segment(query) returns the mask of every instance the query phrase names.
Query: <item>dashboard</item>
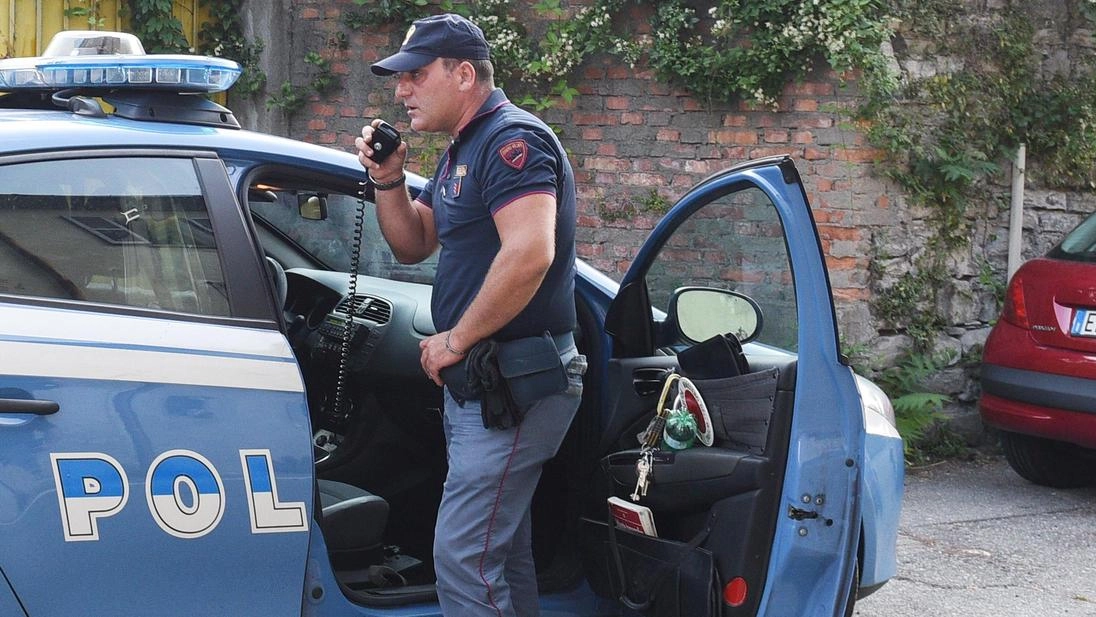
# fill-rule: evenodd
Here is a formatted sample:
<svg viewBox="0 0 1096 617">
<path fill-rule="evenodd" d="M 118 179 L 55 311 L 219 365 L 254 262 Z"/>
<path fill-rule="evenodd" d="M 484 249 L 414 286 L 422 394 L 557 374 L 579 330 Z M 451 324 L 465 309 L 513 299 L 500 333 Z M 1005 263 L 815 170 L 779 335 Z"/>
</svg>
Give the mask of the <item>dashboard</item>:
<svg viewBox="0 0 1096 617">
<path fill-rule="evenodd" d="M 286 303 L 290 340 L 296 349 L 300 345 L 326 345 L 332 339 L 338 341 L 346 327 L 346 304 L 352 305 L 354 336 L 350 350 L 352 364 L 359 369 L 380 375 L 410 377 L 421 376 L 419 341 L 435 332 L 430 313 L 431 286 L 422 284 L 396 281 L 363 275 L 357 276 L 353 300 L 349 302 L 350 282 L 347 273 L 295 268 L 286 271 L 288 287 Z"/>
<path fill-rule="evenodd" d="M 349 274 L 303 268 L 293 268 L 286 271 L 287 289 L 285 308 L 288 338 L 301 367 L 309 399 L 318 461 L 332 455 L 343 443 L 353 443 L 352 451 L 361 449 L 370 427 L 375 427 L 382 416 L 412 432 L 427 419 L 439 415 L 441 390 L 421 372 L 419 341 L 435 333 L 430 314 L 431 286 L 361 275 L 356 278 L 352 296 Z"/>
</svg>

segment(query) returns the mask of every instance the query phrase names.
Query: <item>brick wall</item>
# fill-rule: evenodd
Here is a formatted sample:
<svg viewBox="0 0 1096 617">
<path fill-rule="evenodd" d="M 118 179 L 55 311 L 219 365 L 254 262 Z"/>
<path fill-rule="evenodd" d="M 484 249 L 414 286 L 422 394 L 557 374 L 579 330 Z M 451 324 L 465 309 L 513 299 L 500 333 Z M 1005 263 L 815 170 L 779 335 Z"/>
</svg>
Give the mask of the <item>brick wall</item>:
<svg viewBox="0 0 1096 617">
<path fill-rule="evenodd" d="M 540 114 L 560 131 L 578 177 L 580 198 L 578 244 L 580 256 L 618 279 L 664 208 L 705 176 L 740 161 L 776 154 L 790 154 L 804 178 L 826 256 L 844 343 L 870 350 L 868 366 L 882 369 L 911 345 L 898 324 L 881 323 L 869 308 L 878 291 L 896 280 L 924 249 L 933 212 L 909 206 L 901 191 L 875 174 L 881 153 L 866 145 L 863 133 L 840 112 L 857 103 L 856 75 L 838 76 L 823 70 L 785 88 L 777 111 L 699 101 L 655 79 L 642 65 L 633 69 L 607 56 L 583 64 L 572 82 L 582 95 Z M 343 87 L 323 97 L 313 95 L 306 108 L 287 120 L 255 104 L 244 125 L 260 128 L 274 127 L 294 137 L 349 150 L 361 124 L 378 115 L 406 130 L 406 115 L 392 100 L 392 83 L 369 73 L 369 64 L 395 50 L 404 34 L 403 28 L 351 33 L 341 19 L 346 12 L 363 10 L 351 0 L 274 0 L 274 11 L 286 10 L 291 28 L 286 37 L 269 37 L 264 57 L 292 57 L 289 68 L 272 75 L 267 88 L 274 92 L 285 78 L 305 85 L 312 69 L 301 60 L 309 50 L 328 56 Z M 1003 281 L 1007 254 L 1008 192 L 1011 171 L 1006 164 L 984 204 L 972 208 L 972 247 L 952 257 L 956 287 L 943 294 L 937 309 L 947 316 L 949 329 L 941 336 L 939 346 L 965 353 L 981 345 L 997 312 L 995 296 L 979 280 L 986 264 Z M 1093 195 L 1047 191 L 1028 187 L 1024 258 L 1040 255 L 1096 205 Z M 938 387 L 957 401 L 956 415 L 972 416 L 978 388 L 971 371 L 953 367 L 954 374 Z M 428 175 L 446 139 L 405 133 L 412 148 L 412 168 Z M 1065 54 L 1071 34 L 1048 20 L 1037 39 Z M 932 64 L 923 58 L 895 59 L 899 69 L 907 73 Z M 649 21 L 639 12 L 626 19 L 642 34 Z M 339 32 L 346 34 L 347 49 L 335 46 Z M 271 11 L 267 3 L 254 0 L 256 12 Z"/>
<path fill-rule="evenodd" d="M 873 227 L 891 225 L 901 196 L 870 173 L 878 153 L 864 144 L 863 136 L 845 121 L 838 110 L 855 102 L 855 78 L 843 86 L 837 76 L 823 71 L 803 83 L 788 85 L 777 111 L 737 105 L 711 105 L 658 81 L 642 66 L 632 69 L 607 56 L 586 63 L 572 82 L 581 93 L 571 104 L 561 104 L 539 115 L 561 131 L 561 139 L 570 154 L 579 185 L 579 255 L 618 279 L 659 216 L 660 207 L 673 202 L 695 183 L 714 172 L 741 161 L 776 154 L 791 154 L 803 175 L 816 216 L 847 338 L 863 341 L 872 337 L 865 301 L 871 296 L 867 265 Z M 343 87 L 322 98 L 313 94 L 305 109 L 291 117 L 286 131 L 293 137 L 348 150 L 361 124 L 379 115 L 406 130 L 406 115 L 392 103 L 392 83 L 369 73 L 368 65 L 396 49 L 404 33 L 402 28 L 350 33 L 342 21 L 343 12 L 362 10 L 350 0 L 289 2 L 294 32 L 290 54 L 301 59 L 307 51 L 319 51 L 332 60 L 332 70 L 341 80 Z M 413 168 L 427 174 L 445 142 L 433 136 L 409 135 Z M 307 83 L 310 67 L 297 61 L 289 77 L 296 83 Z M 343 51 L 330 44 L 338 31 L 346 33 L 349 46 Z M 647 21 L 637 14 L 628 21 L 646 26 Z M 281 84 L 276 76 L 267 87 Z"/>
</svg>

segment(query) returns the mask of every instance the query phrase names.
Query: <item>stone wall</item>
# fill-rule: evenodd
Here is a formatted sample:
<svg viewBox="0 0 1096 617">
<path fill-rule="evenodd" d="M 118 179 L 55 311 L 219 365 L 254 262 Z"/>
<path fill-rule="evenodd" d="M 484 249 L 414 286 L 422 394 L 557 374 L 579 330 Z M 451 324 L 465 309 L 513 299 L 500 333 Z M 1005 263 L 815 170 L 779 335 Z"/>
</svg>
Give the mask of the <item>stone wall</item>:
<svg viewBox="0 0 1096 617">
<path fill-rule="evenodd" d="M 559 130 L 578 176 L 580 198 L 578 244 L 580 256 L 618 279 L 665 207 L 703 177 L 740 161 L 776 154 L 790 154 L 803 176 L 825 251 L 844 345 L 866 351 L 864 366 L 870 371 L 890 366 L 911 345 L 900 324 L 882 323 L 870 306 L 880 289 L 896 281 L 925 247 L 932 212 L 910 206 L 899 189 L 876 175 L 879 152 L 868 146 L 862 133 L 840 111 L 857 103 L 856 76 L 821 71 L 785 88 L 776 111 L 699 101 L 656 80 L 643 66 L 631 67 L 605 56 L 586 63 L 572 81 L 582 94 L 541 114 Z M 308 50 L 328 56 L 342 87 L 322 97 L 313 93 L 304 109 L 288 118 L 261 105 L 248 104 L 242 120 L 246 126 L 270 130 L 348 151 L 362 123 L 381 116 L 406 130 L 403 109 L 393 103 L 391 81 L 371 75 L 368 64 L 396 50 L 404 33 L 402 27 L 352 32 L 345 24 L 345 14 L 363 10 L 352 0 L 280 0 L 280 20 L 290 27 L 283 37 L 271 31 L 265 55 L 278 54 L 291 59 L 288 65 L 272 61 L 267 90 L 274 93 L 285 79 L 305 85 L 313 68 L 302 61 Z M 990 280 L 1002 285 L 1006 270 L 1010 168 L 1006 164 L 984 204 L 971 213 L 974 235 L 969 252 L 951 256 L 955 286 L 941 295 L 939 310 L 949 323 L 937 346 L 976 358 L 999 308 Z M 1023 257 L 1041 255 L 1085 215 L 1096 209 L 1094 195 L 1052 192 L 1029 185 L 1025 201 Z M 961 363 L 956 353 L 956 364 L 935 377 L 929 386 L 954 398 L 947 411 L 974 441 L 981 432 L 974 405 L 977 398 L 977 364 Z M 1063 27 L 1055 10 L 1037 12 L 1048 62 L 1068 65 L 1070 44 L 1079 40 L 1074 28 Z M 948 61 L 915 54 L 932 46 L 906 40 L 894 66 L 909 76 L 942 69 Z M 405 133 L 412 147 L 413 168 L 428 174 L 445 141 L 440 138 Z M 269 3 L 254 0 L 244 9 L 251 20 L 270 12 Z M 626 22 L 636 25 L 636 37 L 650 34 L 643 13 L 635 13 Z M 978 3 L 989 18 L 997 8 L 991 0 Z"/>
</svg>

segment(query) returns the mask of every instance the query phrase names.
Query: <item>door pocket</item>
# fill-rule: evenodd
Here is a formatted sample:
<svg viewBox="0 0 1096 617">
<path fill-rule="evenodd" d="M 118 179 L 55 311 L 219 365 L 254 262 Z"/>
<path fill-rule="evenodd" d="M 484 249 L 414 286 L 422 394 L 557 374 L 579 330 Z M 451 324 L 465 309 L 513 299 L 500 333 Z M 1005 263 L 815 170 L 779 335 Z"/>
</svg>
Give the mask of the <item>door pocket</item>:
<svg viewBox="0 0 1096 617">
<path fill-rule="evenodd" d="M 614 527 L 583 517 L 582 526 L 584 564 L 591 587 L 597 594 L 618 599 L 625 606 L 647 617 L 709 617 L 719 614 L 716 570 L 712 553 L 698 546 L 706 533 L 688 543 L 649 536 Z"/>
<path fill-rule="evenodd" d="M 703 398 L 712 422 L 715 435 L 715 446 L 744 451 L 757 455 L 764 455 L 766 451 L 770 424 L 775 407 L 779 370 L 774 367 L 763 371 L 738 376 L 715 379 L 691 379 Z"/>
</svg>

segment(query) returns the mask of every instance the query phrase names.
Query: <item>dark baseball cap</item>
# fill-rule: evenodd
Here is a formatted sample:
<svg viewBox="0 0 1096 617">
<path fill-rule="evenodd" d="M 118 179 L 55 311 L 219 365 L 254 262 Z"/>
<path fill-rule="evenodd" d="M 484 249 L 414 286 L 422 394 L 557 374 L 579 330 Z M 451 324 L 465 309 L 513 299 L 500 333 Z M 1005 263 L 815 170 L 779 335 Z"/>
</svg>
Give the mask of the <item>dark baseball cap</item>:
<svg viewBox="0 0 1096 617">
<path fill-rule="evenodd" d="M 375 75 L 386 76 L 396 73 L 410 71 L 423 67 L 438 58 L 452 58 L 466 60 L 484 60 L 490 58 L 489 46 L 481 29 L 466 18 L 455 14 L 442 14 L 416 20 L 410 27 L 398 52 L 370 66 Z"/>
</svg>

